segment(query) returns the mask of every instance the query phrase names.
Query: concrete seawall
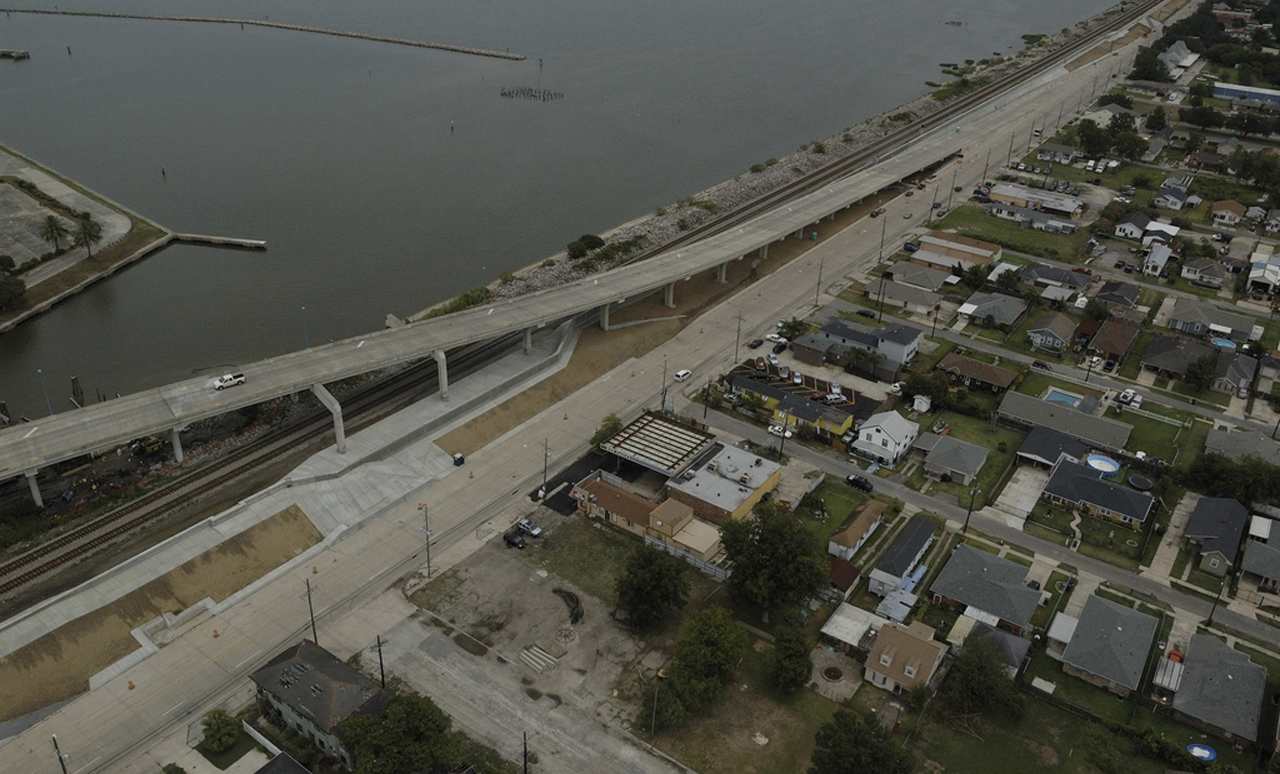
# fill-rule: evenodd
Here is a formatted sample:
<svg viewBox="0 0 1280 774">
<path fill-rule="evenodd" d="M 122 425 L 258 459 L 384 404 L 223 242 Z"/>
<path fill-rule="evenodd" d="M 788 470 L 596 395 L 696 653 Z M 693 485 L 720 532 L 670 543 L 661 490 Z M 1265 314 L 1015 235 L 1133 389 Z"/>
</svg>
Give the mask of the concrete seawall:
<svg viewBox="0 0 1280 774">
<path fill-rule="evenodd" d="M 412 47 L 433 49 L 457 53 L 518 61 L 527 59 L 525 55 L 473 47 L 371 34 L 269 21 L 265 20 L 124 13 L 5 8 L 0 8 L 0 12 L 64 16 L 218 24 L 252 26 L 350 38 Z"/>
</svg>

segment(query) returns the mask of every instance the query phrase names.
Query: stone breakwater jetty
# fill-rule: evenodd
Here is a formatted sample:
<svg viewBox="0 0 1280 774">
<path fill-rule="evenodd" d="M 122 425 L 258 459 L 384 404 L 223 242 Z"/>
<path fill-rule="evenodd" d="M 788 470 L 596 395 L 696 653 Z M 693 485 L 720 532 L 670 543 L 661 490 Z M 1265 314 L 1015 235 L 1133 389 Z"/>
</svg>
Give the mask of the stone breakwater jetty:
<svg viewBox="0 0 1280 774">
<path fill-rule="evenodd" d="M 102 12 L 6 8 L 0 8 L 0 12 L 60 16 L 203 23 L 262 27 L 358 39 L 389 44 L 441 50 L 457 53 L 518 61 L 525 60 L 525 55 L 493 50 L 387 36 L 262 20 L 206 17 Z"/>
</svg>

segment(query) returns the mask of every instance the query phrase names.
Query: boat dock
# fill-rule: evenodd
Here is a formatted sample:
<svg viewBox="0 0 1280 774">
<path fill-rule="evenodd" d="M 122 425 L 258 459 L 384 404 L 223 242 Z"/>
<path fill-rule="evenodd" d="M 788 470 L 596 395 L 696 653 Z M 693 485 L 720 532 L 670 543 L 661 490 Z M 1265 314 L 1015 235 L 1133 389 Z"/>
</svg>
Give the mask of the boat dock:
<svg viewBox="0 0 1280 774">
<path fill-rule="evenodd" d="M 258 240 L 195 234 L 185 234 L 175 233 L 172 240 L 180 243 L 227 247 L 254 250 L 265 250 L 267 246 L 266 240 Z"/>
<path fill-rule="evenodd" d="M 30 55 L 29 51 L 12 49 L 0 49 L 0 59 L 6 59 L 21 60 L 28 59 Z"/>
</svg>

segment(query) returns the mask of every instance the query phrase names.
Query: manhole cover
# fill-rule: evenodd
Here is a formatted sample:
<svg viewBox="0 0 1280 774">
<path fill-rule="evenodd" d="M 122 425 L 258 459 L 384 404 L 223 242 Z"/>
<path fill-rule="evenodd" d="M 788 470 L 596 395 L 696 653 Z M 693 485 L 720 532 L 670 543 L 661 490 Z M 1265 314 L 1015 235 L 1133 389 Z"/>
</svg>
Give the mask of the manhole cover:
<svg viewBox="0 0 1280 774">
<path fill-rule="evenodd" d="M 576 640 L 576 632 L 570 627 L 566 626 L 559 629 L 556 636 L 557 640 L 565 645 Z"/>
<path fill-rule="evenodd" d="M 833 666 L 829 666 L 822 669 L 822 674 L 825 679 L 831 682 L 836 682 L 843 679 L 843 672 L 840 668 Z"/>
</svg>

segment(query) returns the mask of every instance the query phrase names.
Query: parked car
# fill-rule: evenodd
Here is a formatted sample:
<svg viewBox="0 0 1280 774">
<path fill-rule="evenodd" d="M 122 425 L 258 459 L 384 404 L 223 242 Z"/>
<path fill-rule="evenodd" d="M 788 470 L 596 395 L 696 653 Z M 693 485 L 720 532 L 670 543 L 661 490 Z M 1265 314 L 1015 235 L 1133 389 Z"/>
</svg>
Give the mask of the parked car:
<svg viewBox="0 0 1280 774">
<path fill-rule="evenodd" d="M 691 377 L 691 371 L 687 369 L 681 369 L 676 372 L 674 376 L 674 381 L 679 383 L 686 381 Z"/>
<path fill-rule="evenodd" d="M 905 212 L 903 215 L 903 219 L 911 219 L 914 215 L 910 212 Z"/>
<path fill-rule="evenodd" d="M 846 483 L 850 486 L 861 491 L 869 493 L 873 490 L 873 485 L 868 479 L 860 475 L 852 474 L 846 477 Z"/>
<path fill-rule="evenodd" d="M 1119 269 L 1123 269 L 1125 265 L 1125 261 L 1119 260 L 1114 263 L 1114 268 Z"/>
<path fill-rule="evenodd" d="M 773 346 L 771 352 L 775 356 L 787 350 L 787 344 L 784 339 L 784 341 L 778 343 Z"/>
<path fill-rule="evenodd" d="M 874 311 L 867 309 L 859 309 L 854 312 L 858 315 L 868 319 L 875 319 L 876 315 Z"/>
<path fill-rule="evenodd" d="M 519 531 L 514 530 L 504 533 L 504 543 L 511 548 L 524 549 L 527 545 L 523 535 L 521 535 Z"/>
<path fill-rule="evenodd" d="M 1132 408 L 1137 409 L 1141 407 L 1144 398 L 1140 395 L 1135 395 L 1133 399 L 1130 401 L 1129 406 Z"/>
<path fill-rule="evenodd" d="M 771 332 L 764 336 L 765 340 L 775 343 L 786 343 L 786 339 L 780 335 L 776 333 Z"/>
<path fill-rule="evenodd" d="M 518 531 L 534 538 L 540 537 L 543 533 L 542 528 L 533 523 L 530 519 L 525 518 L 518 521 L 516 525 Z"/>
<path fill-rule="evenodd" d="M 1032 368 L 1048 372 L 1052 372 L 1053 370 L 1052 366 L 1044 361 L 1036 360 L 1031 363 Z"/>
<path fill-rule="evenodd" d="M 828 393 L 821 399 L 828 405 L 836 405 L 844 403 L 845 399 L 843 395 L 839 393 Z"/>
<path fill-rule="evenodd" d="M 1101 356 L 1094 356 L 1089 358 L 1086 365 L 1090 368 L 1098 368 L 1103 362 Z"/>
<path fill-rule="evenodd" d="M 908 190 L 905 195 L 908 197 L 912 197 L 914 194 L 914 190 Z"/>
<path fill-rule="evenodd" d="M 917 243 L 913 243 L 909 242 L 902 245 L 905 252 L 912 253 L 917 251 L 920 249 L 920 245 Z"/>
<path fill-rule="evenodd" d="M 1116 361 L 1112 359 L 1109 359 L 1105 362 L 1103 371 L 1109 373 L 1113 371 L 1116 365 Z"/>
<path fill-rule="evenodd" d="M 1120 393 L 1117 398 L 1118 403 L 1128 405 L 1136 395 L 1136 391 L 1131 388 L 1127 388 Z"/>
<path fill-rule="evenodd" d="M 963 188 L 963 186 L 955 186 L 953 190 L 954 190 L 954 192 L 958 193 L 962 192 Z"/>
<path fill-rule="evenodd" d="M 778 366 L 779 361 L 778 356 L 771 351 L 767 356 L 767 360 L 770 365 Z M 762 366 L 763 369 L 763 363 Z"/>
<path fill-rule="evenodd" d="M 785 429 L 781 424 L 771 424 L 768 428 L 767 432 L 772 435 L 785 438 L 789 438 L 792 437 L 792 433 L 789 429 Z"/>
<path fill-rule="evenodd" d="M 793 370 L 791 378 L 793 383 L 799 385 L 803 384 L 803 376 L 801 372 L 797 370 Z"/>
<path fill-rule="evenodd" d="M 236 374 L 228 374 L 221 376 L 214 380 L 213 386 L 215 390 L 220 390 L 236 386 L 243 385 L 247 379 L 243 373 L 238 373 Z"/>
<path fill-rule="evenodd" d="M 896 395 L 901 394 L 904 384 L 903 382 L 896 382 L 891 384 L 888 388 L 888 393 Z"/>
<path fill-rule="evenodd" d="M 790 368 L 784 365 L 779 368 L 779 377 L 785 380 L 790 380 Z"/>
<path fill-rule="evenodd" d="M 754 350 L 759 348 L 765 342 L 761 339 L 755 339 L 747 344 L 749 349 Z"/>
</svg>

